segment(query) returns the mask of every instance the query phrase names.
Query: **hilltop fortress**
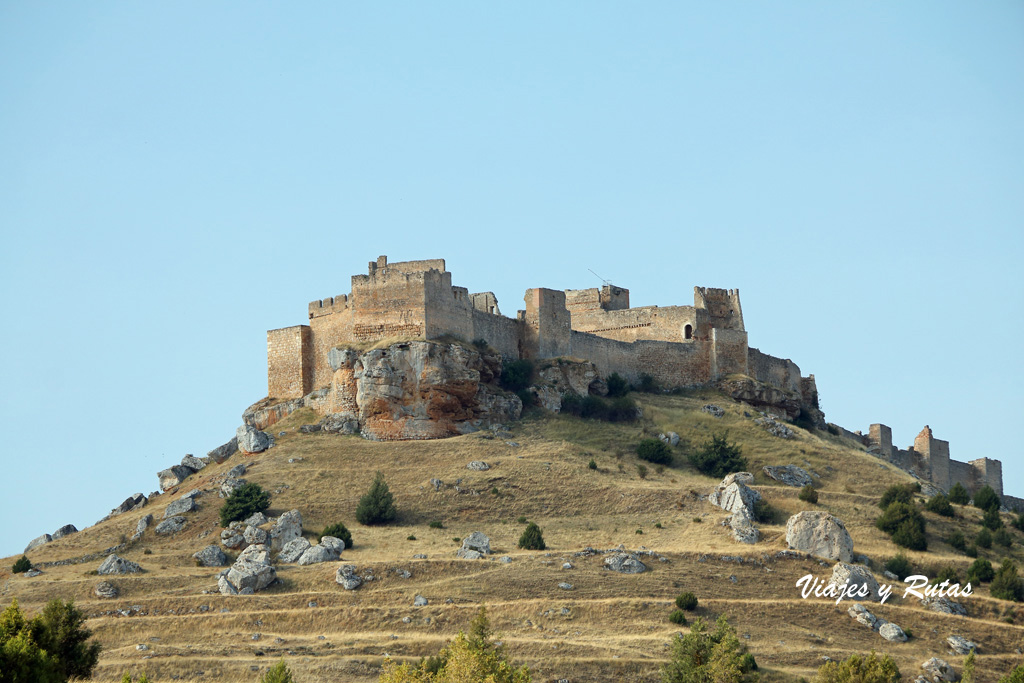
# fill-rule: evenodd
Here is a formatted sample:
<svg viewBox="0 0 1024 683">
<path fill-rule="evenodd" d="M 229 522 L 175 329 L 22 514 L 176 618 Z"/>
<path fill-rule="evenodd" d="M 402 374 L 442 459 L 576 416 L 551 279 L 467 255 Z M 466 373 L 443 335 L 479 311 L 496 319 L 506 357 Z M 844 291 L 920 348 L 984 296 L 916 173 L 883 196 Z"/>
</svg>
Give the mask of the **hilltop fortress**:
<svg viewBox="0 0 1024 683">
<path fill-rule="evenodd" d="M 368 274 L 351 276 L 351 292 L 308 304 L 308 324 L 267 331 L 269 397 L 261 403 L 263 407 L 315 395 L 312 405 L 326 415 L 341 409 L 354 410 L 357 387 L 355 350 L 386 340 L 431 340 L 453 338 L 486 346 L 506 361 L 518 359 L 570 359 L 590 362 L 602 378 L 616 373 L 636 384 L 647 374 L 664 389 L 727 382 L 736 398 L 775 396 L 761 404 L 787 406 L 790 419 L 803 410 L 823 427 L 814 375 L 803 376 L 795 362 L 769 355 L 749 346 L 738 290 L 695 287 L 693 305 L 629 307 L 629 290 L 613 285 L 579 290 L 527 289 L 524 308 L 513 319 L 502 315 L 493 292 L 470 293 L 466 288 L 454 286 L 443 259 L 389 263 L 385 255 L 368 264 Z M 875 423 L 866 436 L 832 426 L 887 460 L 944 490 L 959 481 L 972 492 L 987 484 L 1002 496 L 1001 462 L 984 457 L 964 464 L 950 459 L 948 442 L 935 439 L 927 426 L 907 451 L 893 447 L 890 427 Z M 397 430 L 389 438 L 431 438 L 436 435 Z M 340 399 L 322 399 L 333 386 Z"/>
</svg>

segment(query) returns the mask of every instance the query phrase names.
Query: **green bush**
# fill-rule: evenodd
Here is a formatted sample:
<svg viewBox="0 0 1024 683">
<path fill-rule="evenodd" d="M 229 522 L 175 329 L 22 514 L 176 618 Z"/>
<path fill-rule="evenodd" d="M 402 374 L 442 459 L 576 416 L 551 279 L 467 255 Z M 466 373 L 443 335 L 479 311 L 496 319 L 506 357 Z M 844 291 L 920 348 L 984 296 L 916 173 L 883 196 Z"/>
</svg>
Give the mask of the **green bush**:
<svg viewBox="0 0 1024 683">
<path fill-rule="evenodd" d="M 1016 519 L 1011 523 L 1015 528 L 1019 530 L 1024 531 L 1024 512 L 1022 512 L 1017 515 Z"/>
<path fill-rule="evenodd" d="M 967 556 L 973 558 L 978 558 L 978 549 L 977 545 L 973 544 L 968 546 L 964 551 Z"/>
<path fill-rule="evenodd" d="M 1000 498 L 990 486 L 986 485 L 977 492 L 974 497 L 974 506 L 979 509 L 983 510 L 998 509 L 1001 504 Z"/>
<path fill-rule="evenodd" d="M 27 572 L 32 567 L 31 562 L 24 553 L 18 560 L 16 560 L 12 567 L 12 570 L 14 574 Z"/>
<path fill-rule="evenodd" d="M 269 508 L 270 502 L 270 495 L 257 484 L 253 483 L 246 483 L 232 492 L 225 501 L 219 512 L 220 523 L 222 527 L 227 527 L 231 522 L 243 520 L 256 513 L 263 512 Z"/>
<path fill-rule="evenodd" d="M 762 498 L 755 501 L 753 512 L 754 521 L 764 524 L 770 524 L 775 521 L 776 511 L 765 499 Z"/>
<path fill-rule="evenodd" d="M 634 400 L 628 397 L 620 397 L 609 401 L 606 410 L 604 419 L 609 422 L 631 422 L 636 420 L 638 415 L 637 410 L 637 406 Z"/>
<path fill-rule="evenodd" d="M 588 468 L 592 470 L 596 470 L 599 468 L 598 467 L 595 460 L 591 459 L 588 464 Z"/>
<path fill-rule="evenodd" d="M 641 464 L 637 464 L 637 474 L 641 479 L 645 479 L 648 473 L 648 469 L 645 465 Z"/>
<path fill-rule="evenodd" d="M 517 392 L 524 390 L 530 385 L 533 373 L 533 363 L 528 359 L 517 359 L 519 360 L 506 361 L 503 365 L 502 372 L 499 380 L 499 384 L 508 391 Z"/>
<path fill-rule="evenodd" d="M 987 583 L 992 581 L 995 575 L 995 571 L 988 559 L 980 558 L 974 561 L 969 567 L 967 573 L 967 580 L 973 584 Z"/>
<path fill-rule="evenodd" d="M 1020 601 L 1024 600 L 1024 588 L 1016 567 L 1010 559 L 1005 558 L 990 585 L 990 592 L 992 597 L 1003 600 Z"/>
<path fill-rule="evenodd" d="M 967 546 L 966 539 L 963 533 L 959 531 L 955 531 L 947 538 L 947 543 L 953 548 L 962 552 L 966 552 Z"/>
<path fill-rule="evenodd" d="M 670 447 L 666 444 L 658 439 L 649 438 L 641 440 L 636 449 L 637 456 L 643 460 L 657 464 L 670 464 L 672 460 L 672 455 Z"/>
<path fill-rule="evenodd" d="M 717 683 L 738 683 L 749 679 L 744 672 L 744 666 L 749 666 L 744 657 L 745 652 L 734 630 L 723 615 L 716 623 L 714 631 L 709 631 L 703 619 L 699 617 L 695 619 L 689 633 L 676 635 L 674 639 L 670 659 L 661 670 L 661 683 L 700 683 L 713 681 Z"/>
<path fill-rule="evenodd" d="M 996 531 L 1004 526 L 997 507 L 990 507 L 985 510 L 982 520 L 982 526 L 992 531 Z"/>
<path fill-rule="evenodd" d="M 620 397 L 607 401 L 597 396 L 591 395 L 582 397 L 568 391 L 562 398 L 561 412 L 586 419 L 594 419 L 609 422 L 630 422 L 635 420 L 637 416 L 636 403 L 629 397 Z"/>
<path fill-rule="evenodd" d="M 993 541 L 997 544 L 1002 546 L 1008 548 L 1012 545 L 1013 539 L 1010 533 L 1004 528 L 999 528 L 993 535 Z"/>
<path fill-rule="evenodd" d="M 918 510 L 910 504 L 899 501 L 893 501 L 884 510 L 883 514 L 876 520 L 876 527 L 880 530 L 891 535 L 895 533 L 904 522 L 909 521 L 920 527 L 923 534 L 925 527 L 925 520 Z"/>
<path fill-rule="evenodd" d="M 517 523 L 522 524 L 526 524 L 528 520 L 525 516 L 519 516 L 516 521 Z"/>
<path fill-rule="evenodd" d="M 914 572 L 911 562 L 901 551 L 894 556 L 888 559 L 884 565 L 884 569 L 894 574 L 901 580 L 913 574 Z"/>
<path fill-rule="evenodd" d="M 696 609 L 698 605 L 698 600 L 694 593 L 690 592 L 683 592 L 675 598 L 675 604 L 680 610 L 692 611 Z"/>
<path fill-rule="evenodd" d="M 544 541 L 542 534 L 542 530 L 534 523 L 530 522 L 524 530 L 518 542 L 518 547 L 522 549 L 535 550 L 545 550 L 547 546 Z"/>
<path fill-rule="evenodd" d="M 981 548 L 989 549 L 992 545 L 992 536 L 990 531 L 986 528 L 982 528 L 975 537 L 975 545 Z"/>
<path fill-rule="evenodd" d="M 745 674 L 757 671 L 759 667 L 753 654 L 748 652 L 742 655 L 740 659 L 740 667 L 741 673 Z"/>
<path fill-rule="evenodd" d="M 93 633 L 84 627 L 86 617 L 73 603 L 57 599 L 51 600 L 36 617 L 30 620 L 22 613 L 16 599 L 0 615 L 0 681 L 44 683 L 63 683 L 72 678 L 90 678 L 97 663 L 101 646 L 97 643 L 88 641 Z"/>
<path fill-rule="evenodd" d="M 476 349 L 482 352 L 488 350 L 489 344 L 486 339 L 480 338 L 474 339 L 471 343 Z"/>
<path fill-rule="evenodd" d="M 639 382 L 636 388 L 639 391 L 646 393 L 656 393 L 660 391 L 660 387 L 654 377 L 649 374 L 645 373 L 640 375 Z"/>
<path fill-rule="evenodd" d="M 1008 675 L 999 679 L 997 683 L 1024 683 L 1024 664 L 1016 666 Z"/>
<path fill-rule="evenodd" d="M 807 502 L 813 504 L 817 504 L 819 499 L 817 490 L 810 483 L 801 488 L 798 496 L 801 501 Z"/>
<path fill-rule="evenodd" d="M 688 621 L 684 612 L 680 609 L 675 609 L 670 613 L 669 617 L 669 621 L 675 624 L 680 625 L 686 625 Z"/>
<path fill-rule="evenodd" d="M 358 522 L 364 525 L 384 524 L 394 520 L 397 516 L 397 509 L 394 503 L 394 499 L 385 481 L 382 473 L 378 471 L 369 491 L 360 498 L 355 515 Z"/>
<path fill-rule="evenodd" d="M 353 543 L 351 533 L 343 523 L 339 522 L 326 527 L 320 534 L 317 542 L 325 536 L 329 536 L 337 538 L 343 541 L 346 549 L 352 549 Z"/>
<path fill-rule="evenodd" d="M 824 663 L 819 669 L 812 683 L 900 683 L 902 676 L 895 661 L 888 655 L 884 655 L 880 658 L 873 650 L 869 656 L 855 654 L 841 662 L 832 661 Z"/>
<path fill-rule="evenodd" d="M 913 495 L 919 488 L 919 484 L 895 484 L 887 488 L 883 494 L 879 503 L 879 507 L 885 511 L 892 503 L 897 502 L 903 503 L 909 505 L 913 505 Z"/>
<path fill-rule="evenodd" d="M 444 527 L 443 523 L 439 520 L 432 520 L 429 524 L 429 528 L 434 529 L 443 529 Z"/>
<path fill-rule="evenodd" d="M 927 550 L 927 541 L 923 523 L 919 524 L 914 521 L 908 519 L 901 523 L 893 534 L 892 539 L 894 544 L 913 550 L 922 551 Z"/>
<path fill-rule="evenodd" d="M 948 581 L 950 584 L 955 583 L 962 583 L 957 570 L 951 565 L 945 565 L 938 570 L 930 580 L 930 584 L 937 585 L 944 581 Z"/>
<path fill-rule="evenodd" d="M 407 541 L 416 541 L 417 539 L 415 535 L 409 534 L 411 535 L 407 536 Z"/>
<path fill-rule="evenodd" d="M 703 474 L 717 478 L 724 478 L 728 473 L 747 470 L 747 463 L 741 454 L 741 448 L 737 445 L 728 443 L 727 433 L 712 435 L 710 440 L 704 443 L 700 449 L 689 456 L 690 463 Z"/>
<path fill-rule="evenodd" d="M 607 395 L 612 398 L 625 396 L 629 390 L 629 383 L 615 371 L 606 379 L 608 390 Z"/>
<path fill-rule="evenodd" d="M 294 683 L 294 679 L 284 660 L 282 658 L 260 678 L 260 683 Z"/>
<path fill-rule="evenodd" d="M 929 499 L 925 505 L 925 509 L 931 512 L 938 514 L 942 516 L 951 517 L 955 516 L 955 512 L 949 500 L 945 495 L 940 493 Z"/>
<path fill-rule="evenodd" d="M 964 505 L 968 504 L 970 501 L 970 495 L 966 488 L 961 483 L 957 482 L 950 489 L 948 499 L 953 503 Z"/>
</svg>

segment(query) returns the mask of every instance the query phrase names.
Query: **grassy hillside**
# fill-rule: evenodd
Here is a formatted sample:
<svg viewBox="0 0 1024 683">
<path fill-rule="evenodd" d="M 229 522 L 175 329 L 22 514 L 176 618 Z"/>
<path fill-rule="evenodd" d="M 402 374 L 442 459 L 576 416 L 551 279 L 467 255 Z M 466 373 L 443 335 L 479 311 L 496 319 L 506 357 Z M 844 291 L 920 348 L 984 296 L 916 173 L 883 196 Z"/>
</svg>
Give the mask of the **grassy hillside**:
<svg viewBox="0 0 1024 683">
<path fill-rule="evenodd" d="M 264 453 L 210 466 L 139 511 L 132 511 L 30 552 L 34 564 L 72 559 L 122 542 L 145 513 L 160 519 L 166 506 L 183 492 L 200 488 L 200 512 L 188 514 L 188 527 L 168 539 L 148 530 L 140 541 L 120 555 L 143 565 L 143 574 L 109 578 L 122 593 L 105 601 L 93 596 L 100 560 L 48 567 L 37 578 L 11 574 L 14 557 L 4 559 L 0 571 L 0 605 L 15 597 L 31 612 L 53 597 L 75 598 L 104 648 L 95 680 L 116 681 L 124 671 L 145 672 L 153 680 L 255 681 L 259 672 L 284 655 L 298 680 L 374 681 L 384 654 L 402 658 L 434 654 L 485 605 L 513 661 L 530 665 L 536 681 L 654 681 L 678 627 L 667 620 L 675 595 L 687 589 L 700 598 L 697 614 L 711 619 L 725 613 L 756 657 L 766 682 L 811 678 L 825 656 L 834 659 L 873 649 L 893 655 L 910 681 L 928 656 L 943 657 L 959 670 L 962 658 L 948 653 L 945 637 L 958 633 L 979 644 L 979 682 L 992 681 L 1019 663 L 1023 621 L 1014 604 L 989 598 L 987 585 L 965 600 L 969 618 L 936 614 L 900 597 L 868 608 L 914 634 L 907 643 L 890 644 L 845 614 L 849 604 L 801 598 L 794 582 L 808 572 L 827 579 L 832 567 L 816 560 L 781 558 L 787 517 L 804 509 L 826 509 L 845 521 L 859 554 L 869 556 L 881 582 L 881 564 L 898 550 L 874 524 L 879 496 L 887 485 L 913 480 L 849 441 L 795 428 L 796 438 L 780 440 L 753 423 L 757 411 L 709 391 L 680 396 L 636 395 L 645 416 L 634 424 L 608 424 L 535 412 L 511 426 L 511 434 L 481 433 L 438 441 L 375 443 L 356 437 L 298 433 L 298 426 L 317 418 L 303 410 L 274 425 L 276 446 Z M 271 515 L 298 508 L 309 536 L 339 520 L 351 529 L 356 547 L 344 552 L 344 562 L 371 569 L 377 579 L 350 593 L 334 583 L 337 562 L 308 566 L 277 564 L 280 583 L 254 596 L 220 596 L 216 588 L 217 568 L 197 568 L 191 554 L 220 539 L 214 479 L 240 461 L 250 466 L 245 478 L 272 492 Z M 717 482 L 686 465 L 685 453 L 723 429 L 743 449 L 758 488 L 776 512 L 774 522 L 760 525 L 762 539 L 753 547 L 736 543 L 721 522 L 726 515 L 701 499 Z M 971 560 L 942 541 L 956 528 L 973 538 L 982 517 L 977 509 L 956 506 L 957 518 L 942 518 L 927 512 L 929 552 L 905 554 L 928 576 L 949 563 L 964 574 Z M 355 506 L 379 469 L 384 473 L 401 512 L 396 524 L 367 528 L 354 522 Z M 665 559 L 645 558 L 651 570 L 636 576 L 604 571 L 601 556 L 575 557 L 586 546 L 603 549 L 620 545 L 654 550 Z M 670 430 L 681 434 L 675 465 L 639 476 L 634 448 L 638 440 Z M 765 478 L 761 466 L 795 464 L 815 473 L 821 499 L 816 506 L 797 500 L 798 490 Z M 456 560 L 457 541 L 475 530 L 489 535 L 497 555 L 511 555 L 512 563 Z M 517 550 L 523 517 L 541 525 L 548 551 Z M 997 565 L 1004 554 L 1021 563 L 1023 535 L 1013 529 L 1014 546 L 980 551 Z M 726 409 L 718 419 L 699 410 L 708 401 Z M 481 472 L 465 468 L 472 460 L 485 460 L 492 469 Z M 412 607 L 417 593 L 429 599 L 428 607 Z M 446 483 L 439 492 L 429 483 L 433 477 Z"/>
</svg>

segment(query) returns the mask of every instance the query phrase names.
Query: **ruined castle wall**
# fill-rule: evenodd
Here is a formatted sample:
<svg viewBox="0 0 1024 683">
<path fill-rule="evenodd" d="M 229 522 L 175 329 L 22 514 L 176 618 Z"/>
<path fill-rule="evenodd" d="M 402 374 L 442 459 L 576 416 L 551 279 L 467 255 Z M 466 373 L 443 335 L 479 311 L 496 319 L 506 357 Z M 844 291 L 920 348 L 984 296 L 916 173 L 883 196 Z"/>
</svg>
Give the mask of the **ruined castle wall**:
<svg viewBox="0 0 1024 683">
<path fill-rule="evenodd" d="M 694 306 L 708 311 L 708 325 L 712 328 L 745 330 L 739 296 L 739 290 L 701 287 L 694 287 Z"/>
<path fill-rule="evenodd" d="M 839 425 L 833 423 L 829 423 L 830 426 L 835 428 L 838 432 L 838 436 L 848 439 L 862 445 L 868 445 L 863 434 L 851 431 Z M 891 456 L 891 451 L 883 454 L 887 457 Z"/>
<path fill-rule="evenodd" d="M 502 316 L 483 312 L 478 310 L 472 310 L 472 317 L 473 332 L 471 340 L 482 339 L 501 354 L 504 359 L 512 360 L 520 358 L 520 340 L 522 329 L 519 321 Z"/>
<path fill-rule="evenodd" d="M 711 358 L 710 371 L 711 379 L 717 379 L 732 374 L 749 375 L 748 368 L 748 345 L 747 333 L 741 330 L 712 328 L 711 333 Z"/>
<path fill-rule="evenodd" d="M 691 338 L 697 329 L 697 315 L 693 306 L 677 306 L 663 307 L 651 306 L 616 310 L 605 310 L 601 308 L 588 308 L 584 310 L 571 310 L 571 323 L 574 330 L 588 332 L 604 337 L 628 342 L 642 339 L 681 342 L 686 341 L 686 325 L 690 326 Z"/>
<path fill-rule="evenodd" d="M 334 312 L 326 315 L 318 315 L 310 318 L 310 327 L 312 331 L 311 359 L 312 375 L 312 389 L 318 389 L 330 384 L 333 372 L 329 366 L 327 358 L 329 350 L 334 347 L 344 345 L 352 339 L 353 315 L 352 309 L 347 307 L 339 308 L 338 300 L 342 297 L 334 297 Z M 317 302 L 312 302 L 310 306 L 312 315 L 313 307 Z"/>
<path fill-rule="evenodd" d="M 894 451 L 892 439 L 892 433 L 891 428 L 884 424 L 876 423 L 869 426 L 868 443 L 877 448 L 882 455 L 888 458 L 892 456 Z"/>
<path fill-rule="evenodd" d="M 991 487 L 998 495 L 1002 496 L 1003 492 L 1002 483 L 1002 468 L 1001 461 L 988 458 L 981 458 L 970 461 L 966 465 L 970 470 L 976 484 L 977 489 L 968 489 L 973 493 L 977 490 L 987 485 Z M 962 482 L 966 486 L 967 482 Z M 962 463 L 955 463 L 959 465 Z"/>
<path fill-rule="evenodd" d="M 388 263 L 385 261 L 385 267 L 389 270 L 402 273 L 410 273 L 423 272 L 431 270 L 435 270 L 443 272 L 446 270 L 445 259 L 428 259 L 422 260 Z"/>
<path fill-rule="evenodd" d="M 565 294 L 561 291 L 542 288 L 528 289 L 524 298 L 525 304 L 523 335 L 523 351 L 529 358 L 550 358 L 570 355 L 570 315 L 565 306 Z"/>
<path fill-rule="evenodd" d="M 1019 512 L 1024 512 L 1024 499 L 1018 497 L 1007 495 L 1003 495 L 1002 502 L 1004 506 L 1011 510 Z"/>
<path fill-rule="evenodd" d="M 748 348 L 748 374 L 755 379 L 775 387 L 802 395 L 800 368 L 791 360 L 777 358 L 761 352 L 755 348 Z"/>
<path fill-rule="evenodd" d="M 583 332 L 573 331 L 571 335 L 571 353 L 573 357 L 587 359 L 594 363 L 602 375 L 606 377 L 615 371 L 632 382 L 638 382 L 642 374 L 650 374 L 664 387 L 669 388 L 703 383 L 709 380 L 709 343 L 678 343 L 646 340 L 629 343 L 605 338 Z"/>
<path fill-rule="evenodd" d="M 392 337 L 423 338 L 426 331 L 426 311 L 425 278 L 431 271 L 405 272 L 390 264 L 386 269 L 378 270 L 372 275 L 352 276 L 352 292 L 350 302 L 353 309 L 352 340 L 361 342 L 378 340 Z"/>
<path fill-rule="evenodd" d="M 308 393 L 311 389 L 311 357 L 312 351 L 310 327 L 303 325 L 267 331 L 268 363 L 268 396 L 280 399 L 298 398 Z"/>
<path fill-rule="evenodd" d="M 975 469 L 967 463 L 951 460 L 948 467 L 948 475 L 950 488 L 954 483 L 959 482 L 972 493 L 982 486 L 977 483 L 977 477 Z"/>
<path fill-rule="evenodd" d="M 472 319 L 473 303 L 466 288 L 451 286 L 451 274 L 447 272 L 431 271 L 424 274 L 425 300 L 425 315 L 426 323 L 424 336 L 429 339 L 438 338 L 445 335 L 451 335 L 468 342 L 473 339 L 473 326 Z"/>
</svg>

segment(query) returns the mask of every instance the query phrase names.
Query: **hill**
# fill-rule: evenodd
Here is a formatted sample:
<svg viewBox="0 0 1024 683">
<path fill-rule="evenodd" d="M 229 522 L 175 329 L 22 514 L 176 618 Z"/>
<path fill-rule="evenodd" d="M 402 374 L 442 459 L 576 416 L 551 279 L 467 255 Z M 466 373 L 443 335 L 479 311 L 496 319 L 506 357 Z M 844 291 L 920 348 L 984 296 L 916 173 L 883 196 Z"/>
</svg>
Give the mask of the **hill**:
<svg viewBox="0 0 1024 683">
<path fill-rule="evenodd" d="M 941 657 L 959 669 L 963 658 L 950 654 L 945 638 L 956 633 L 978 644 L 978 682 L 993 681 L 1021 662 L 1022 617 L 1015 604 L 991 598 L 986 584 L 964 600 L 967 618 L 932 612 L 897 589 L 886 605 L 868 604 L 873 613 L 897 623 L 912 636 L 905 643 L 890 643 L 846 614 L 851 603 L 801 597 L 795 581 L 808 573 L 827 580 L 833 564 L 786 550 L 786 519 L 804 509 L 823 509 L 842 519 L 854 540 L 854 554 L 866 556 L 881 583 L 883 563 L 899 550 L 875 525 L 881 492 L 892 483 L 912 483 L 911 477 L 844 438 L 793 426 L 793 439 L 778 438 L 756 424 L 757 410 L 708 389 L 673 395 L 633 394 L 644 415 L 635 423 L 604 423 L 534 410 L 502 430 L 429 441 L 373 442 L 353 436 L 298 431 L 318 416 L 303 408 L 273 425 L 276 446 L 255 456 L 234 455 L 222 464 L 212 464 L 140 509 L 122 514 L 28 552 L 41 575 L 11 574 L 14 557 L 2 560 L 0 599 L 36 612 L 52 597 L 74 598 L 104 649 L 94 680 L 117 681 L 124 671 L 145 672 L 151 680 L 250 681 L 283 656 L 299 680 L 375 681 L 384 655 L 412 659 L 437 653 L 485 605 L 513 661 L 530 665 L 535 681 L 655 681 L 678 627 L 667 620 L 676 594 L 692 590 L 700 600 L 696 614 L 711 619 L 725 613 L 756 658 L 764 681 L 809 679 L 823 662 L 873 650 L 891 654 L 911 681 L 926 658 Z M 218 479 L 239 462 L 248 465 L 245 478 L 272 493 L 270 516 L 298 508 L 308 538 L 332 523 L 345 522 L 355 539 L 343 560 L 376 578 L 348 592 L 334 581 L 338 562 L 302 566 L 277 562 L 278 583 L 252 596 L 222 596 L 217 590 L 217 568 L 198 567 L 191 554 L 220 539 Z M 756 488 L 772 508 L 756 545 L 742 545 L 720 524 L 726 513 L 704 499 L 718 482 L 687 465 L 685 455 L 717 432 L 741 446 Z M 149 513 L 159 520 L 168 504 L 193 488 L 202 491 L 183 531 L 163 538 L 150 529 L 118 555 L 142 565 L 142 574 L 98 577 L 100 559 L 76 560 L 131 538 L 139 519 Z M 904 553 L 929 577 L 950 564 L 963 576 L 972 560 L 943 541 L 956 529 L 970 538 L 980 529 L 981 510 L 958 505 L 953 519 L 926 512 L 929 551 Z M 395 523 L 380 527 L 359 526 L 353 512 L 378 471 L 383 472 L 401 513 Z M 797 499 L 799 490 L 767 478 L 761 467 L 790 464 L 812 472 L 820 496 L 817 506 Z M 681 435 L 672 466 L 662 468 L 637 460 L 635 445 L 668 430 Z M 634 576 L 606 571 L 600 551 L 621 546 L 640 552 L 651 570 Z M 457 560 L 458 540 L 476 531 L 489 535 L 495 554 L 488 560 Z M 526 519 L 542 527 L 547 551 L 523 551 L 516 547 Z M 1023 535 L 1011 527 L 1013 546 L 979 551 L 997 565 L 1004 555 L 1021 564 Z M 118 598 L 98 598 L 93 589 L 102 578 L 119 588 Z M 708 402 L 724 409 L 722 418 L 701 411 Z M 490 470 L 467 469 L 471 461 L 485 461 Z M 413 606 L 417 594 L 428 598 L 427 606 Z"/>
</svg>

